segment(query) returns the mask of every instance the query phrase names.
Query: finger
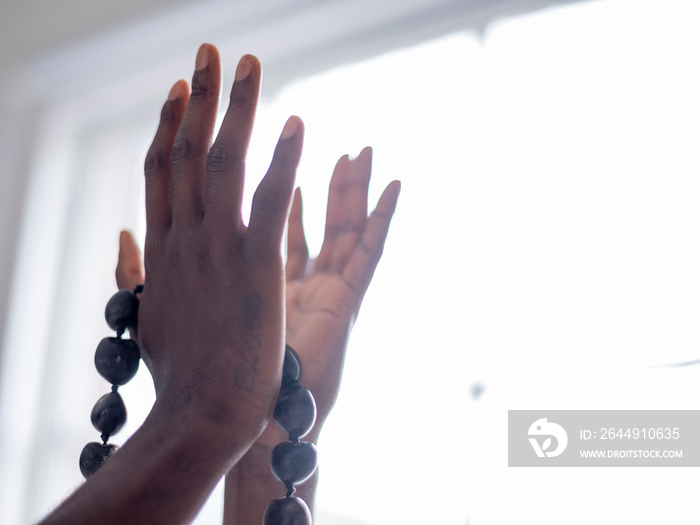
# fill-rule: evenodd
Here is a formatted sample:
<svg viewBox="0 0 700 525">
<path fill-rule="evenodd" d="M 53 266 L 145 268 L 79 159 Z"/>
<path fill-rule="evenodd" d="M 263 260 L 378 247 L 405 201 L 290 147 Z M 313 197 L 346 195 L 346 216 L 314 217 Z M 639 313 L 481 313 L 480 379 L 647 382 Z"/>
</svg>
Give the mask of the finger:
<svg viewBox="0 0 700 525">
<path fill-rule="evenodd" d="M 329 190 L 326 227 L 324 240 L 318 262 L 318 270 L 336 273 L 341 272 L 354 250 L 364 229 L 367 218 L 367 205 L 369 181 L 371 176 L 372 148 L 364 148 L 358 157 L 353 160 L 349 160 L 345 157 L 340 160 L 332 177 Z"/>
<path fill-rule="evenodd" d="M 356 291 L 360 303 L 371 280 L 377 265 L 381 257 L 391 221 L 396 208 L 401 186 L 400 181 L 392 181 L 384 191 L 375 209 L 368 218 L 363 234 L 355 250 L 343 272 L 344 281 Z"/>
<path fill-rule="evenodd" d="M 173 143 L 184 114 L 189 94 L 188 84 L 182 79 L 174 84 L 162 109 L 160 120 L 154 139 L 147 154 L 145 162 L 145 175 L 147 226 L 149 232 L 160 230 L 170 224 L 171 218 L 170 195 L 171 173 L 171 165 L 170 160 Z"/>
<path fill-rule="evenodd" d="M 144 283 L 144 279 L 141 258 L 141 254 L 138 246 L 131 233 L 127 231 L 122 231 L 120 235 L 119 244 L 119 253 L 116 271 L 116 280 L 119 289 L 127 288 L 132 290 L 139 284 Z"/>
<path fill-rule="evenodd" d="M 341 209 L 343 205 L 343 195 L 341 191 L 340 180 L 346 178 L 346 174 L 349 170 L 349 159 L 348 155 L 344 155 L 338 161 L 334 169 L 329 188 L 327 203 L 325 232 L 324 239 L 320 253 L 316 261 L 316 268 L 320 271 L 326 271 L 330 263 L 333 249 L 333 243 L 336 237 L 335 232 L 339 231 L 339 226 L 341 222 Z"/>
<path fill-rule="evenodd" d="M 350 171 L 344 185 L 345 201 L 347 205 L 343 207 L 342 225 L 341 230 L 356 232 L 361 232 L 367 219 L 368 207 L 368 191 L 371 174 L 372 166 L 373 151 L 371 147 L 365 147 L 360 153 L 357 158 L 350 162 Z"/>
<path fill-rule="evenodd" d="M 287 245 L 287 260 L 285 268 L 287 281 L 299 280 L 304 277 L 309 257 L 309 252 L 303 226 L 303 221 L 302 217 L 303 211 L 301 192 L 298 187 L 294 193 L 291 209 L 288 222 Z"/>
<path fill-rule="evenodd" d="M 171 155 L 172 169 L 172 193 L 173 221 L 176 226 L 200 218 L 203 213 L 203 198 L 206 173 L 205 169 L 206 157 L 210 147 L 219 103 L 219 95 L 221 80 L 221 69 L 218 51 L 213 45 L 205 44 L 200 47 L 197 57 L 192 82 L 192 89 L 185 114 L 174 142 Z"/>
<path fill-rule="evenodd" d="M 246 155 L 252 131 L 259 95 L 262 69 L 259 60 L 251 55 L 245 55 L 240 61 L 237 68 L 228 108 L 217 137 L 207 156 L 207 170 L 205 204 L 206 217 L 211 218 L 217 223 L 226 225 L 243 223 L 240 214 Z M 214 228 L 220 231 L 229 232 L 224 228 Z"/>
<path fill-rule="evenodd" d="M 267 173 L 256 190 L 253 200 L 249 227 L 247 231 L 245 249 L 251 259 L 258 257 L 264 259 L 274 255 L 279 257 L 284 226 L 286 222 L 296 174 L 296 169 L 300 159 L 303 140 L 303 123 L 298 117 L 292 116 L 288 120 L 283 130 L 274 153 L 272 162 Z"/>
</svg>

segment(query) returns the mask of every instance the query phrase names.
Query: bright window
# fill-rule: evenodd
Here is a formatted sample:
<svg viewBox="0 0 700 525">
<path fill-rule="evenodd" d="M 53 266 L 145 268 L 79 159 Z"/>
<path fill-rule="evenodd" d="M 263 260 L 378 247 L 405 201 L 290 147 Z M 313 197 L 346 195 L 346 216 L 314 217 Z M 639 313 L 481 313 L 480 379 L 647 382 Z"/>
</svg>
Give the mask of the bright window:
<svg viewBox="0 0 700 525">
<path fill-rule="evenodd" d="M 621 522 L 684 521 L 694 514 L 687 506 L 696 476 L 688 469 L 596 469 L 520 471 L 506 469 L 506 410 L 519 408 L 604 409 L 697 408 L 697 368 L 648 368 L 699 359 L 700 170 L 696 152 L 700 139 L 700 76 L 693 66 L 700 41 L 697 29 L 700 11 L 694 2 L 607 1 L 581 4 L 509 20 L 489 27 L 481 41 L 468 35 L 456 35 L 320 75 L 289 87 L 270 105 L 282 115 L 293 112 L 303 115 L 310 133 L 299 178 L 309 206 L 306 216 L 312 242 L 320 246 L 325 187 L 334 159 L 348 148 L 356 153 L 365 143 L 375 146 L 374 195 L 392 178 L 403 179 L 402 196 L 386 250 L 352 338 L 340 401 L 320 443 L 322 456 L 318 509 L 350 516 L 362 523 L 550 523 L 607 522 L 604 515 Z M 633 509 L 620 502 L 634 499 L 648 502 Z M 677 503 L 671 508 L 659 502 L 671 498 Z M 582 506 L 581 494 L 588 494 L 592 501 Z M 475 402 L 472 393 L 483 388 L 483 395 Z"/>
</svg>

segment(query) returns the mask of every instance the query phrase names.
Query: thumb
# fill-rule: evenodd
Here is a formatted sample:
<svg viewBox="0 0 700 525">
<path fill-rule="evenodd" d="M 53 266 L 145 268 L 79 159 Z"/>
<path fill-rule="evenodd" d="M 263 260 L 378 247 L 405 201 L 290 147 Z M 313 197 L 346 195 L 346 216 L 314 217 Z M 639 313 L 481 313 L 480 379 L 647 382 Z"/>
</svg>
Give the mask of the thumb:
<svg viewBox="0 0 700 525">
<path fill-rule="evenodd" d="M 132 234 L 127 231 L 122 231 L 120 235 L 119 244 L 119 252 L 118 261 L 115 274 L 118 288 L 123 289 L 123 288 L 134 289 L 136 285 L 144 282 L 144 277 L 142 267 L 140 250 Z"/>
</svg>

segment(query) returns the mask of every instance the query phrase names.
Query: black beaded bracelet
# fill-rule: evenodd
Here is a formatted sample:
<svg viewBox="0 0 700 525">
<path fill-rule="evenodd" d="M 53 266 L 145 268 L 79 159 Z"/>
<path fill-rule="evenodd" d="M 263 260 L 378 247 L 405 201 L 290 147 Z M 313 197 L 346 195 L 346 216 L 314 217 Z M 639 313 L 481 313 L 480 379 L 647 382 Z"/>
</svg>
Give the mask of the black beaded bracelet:
<svg viewBox="0 0 700 525">
<path fill-rule="evenodd" d="M 316 405 L 312 393 L 300 384 L 301 362 L 297 354 L 290 346 L 286 344 L 280 393 L 274 411 L 274 418 L 280 428 L 288 434 L 289 441 L 278 444 L 273 450 L 271 457 L 271 468 L 274 475 L 285 485 L 287 492 L 285 497 L 271 501 L 266 508 L 263 519 L 264 525 L 311 525 L 311 513 L 305 502 L 300 498 L 293 496 L 295 486 L 307 480 L 315 471 L 317 464 L 317 451 L 313 443 L 300 441 L 313 427 L 316 417 Z M 98 345 L 95 355 L 95 365 L 99 374 L 112 384 L 112 391 L 99 399 L 93 408 L 91 415 L 92 424 L 101 434 L 102 443 L 92 442 L 85 446 L 80 457 L 80 470 L 86 479 L 93 475 L 119 447 L 107 443 L 109 437 L 122 429 L 126 421 L 126 407 L 117 389 L 132 380 L 139 368 L 140 352 L 137 343 L 129 339 L 123 339 L 123 333 L 137 326 L 139 300 L 135 295 L 143 291 L 143 283 L 133 290 L 121 289 L 109 301 L 105 310 L 105 317 L 108 325 L 117 332 L 117 336 L 104 338 Z"/>
<path fill-rule="evenodd" d="M 303 500 L 292 495 L 295 491 L 294 485 L 304 482 L 313 474 L 317 465 L 317 451 L 313 443 L 300 441 L 313 427 L 316 417 L 316 406 L 314 398 L 310 391 L 298 383 L 301 372 L 301 362 L 297 354 L 290 346 L 286 344 L 283 369 L 282 387 L 274 411 L 274 419 L 282 430 L 288 434 L 289 442 L 282 442 L 273 449 L 271 456 L 271 469 L 276 478 L 284 484 L 287 490 L 285 497 L 271 501 L 266 508 L 263 521 L 265 525 L 311 525 L 311 512 Z"/>
<path fill-rule="evenodd" d="M 104 338 L 99 344 L 95 353 L 95 365 L 99 374 L 112 384 L 112 391 L 99 399 L 92 409 L 91 418 L 92 424 L 101 434 L 102 443 L 92 442 L 85 446 L 80 456 L 80 470 L 86 479 L 94 474 L 118 448 L 115 444 L 106 444 L 110 436 L 119 432 L 126 422 L 126 407 L 117 389 L 132 380 L 139 368 L 140 352 L 136 342 L 122 337 L 126 330 L 135 328 L 137 324 L 139 299 L 135 295 L 144 291 L 141 283 L 134 290 L 124 289 L 118 291 L 108 302 L 105 311 L 105 316 L 108 326 L 117 332 L 117 336 Z"/>
</svg>

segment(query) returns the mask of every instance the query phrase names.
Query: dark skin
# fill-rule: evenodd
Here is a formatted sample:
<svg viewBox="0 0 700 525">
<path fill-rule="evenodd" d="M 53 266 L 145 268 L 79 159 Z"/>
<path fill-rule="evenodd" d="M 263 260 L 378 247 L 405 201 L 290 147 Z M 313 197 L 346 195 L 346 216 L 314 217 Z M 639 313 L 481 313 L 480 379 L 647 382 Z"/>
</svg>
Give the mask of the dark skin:
<svg viewBox="0 0 700 525">
<path fill-rule="evenodd" d="M 303 230 L 301 191 L 296 189 L 289 218 L 286 272 L 286 326 L 287 340 L 297 351 L 303 363 L 302 382 L 313 392 L 317 402 L 318 414 L 316 425 L 304 440 L 316 443 L 322 427 L 334 404 L 338 393 L 348 339 L 365 293 L 381 255 L 400 189 L 398 182 L 394 182 L 386 189 L 373 213 L 367 218 L 367 197 L 371 171 L 371 149 L 367 148 L 353 161 L 346 156 L 339 160 L 330 184 L 325 239 L 319 257 L 314 261 L 309 259 L 309 252 Z M 257 520 L 270 500 L 284 495 L 284 486 L 271 474 L 269 460 L 272 447 L 288 438 L 272 421 L 249 451 L 226 477 L 225 523 L 249 523 Z M 120 254 L 116 275 L 119 288 L 133 288 L 143 280 L 139 250 L 132 236 L 123 231 L 120 241 Z M 317 478 L 315 474 L 310 480 L 298 486 L 296 494 L 312 505 Z"/>
<path fill-rule="evenodd" d="M 192 520 L 222 475 L 226 475 L 225 523 L 258 523 L 269 500 L 283 496 L 283 487 L 269 472 L 269 449 L 286 438 L 270 418 L 279 389 L 285 340 L 297 350 L 303 362 L 302 383 L 314 393 L 318 406 L 318 422 L 306 440 L 315 441 L 337 395 L 348 336 L 381 253 L 400 188 L 397 181 L 387 187 L 375 211 L 367 218 L 367 197 L 372 153 L 368 148 L 355 160 L 340 159 L 331 183 L 325 242 L 315 265 L 310 264 L 301 221 L 301 196 L 297 190 L 289 217 L 289 257 L 285 268 L 280 254 L 303 138 L 303 124 L 291 116 L 281 135 L 269 171 L 255 193 L 248 228 L 240 216 L 245 157 L 260 89 L 261 69 L 257 58 L 248 55 L 239 62 L 228 111 L 216 140 L 211 144 L 222 74 L 217 49 L 206 44 L 199 50 L 191 95 L 186 82 L 180 80 L 172 89 L 146 162 L 147 229 L 143 275 L 138 248 L 128 232 L 121 235 L 117 280 L 120 288 L 133 288 L 138 282 L 146 282 L 139 310 L 139 332 L 133 334 L 154 380 L 157 401 L 143 425 L 107 463 L 44 521 L 50 523 L 186 523 Z M 315 479 L 300 487 L 300 495 L 312 504 Z"/>
</svg>

